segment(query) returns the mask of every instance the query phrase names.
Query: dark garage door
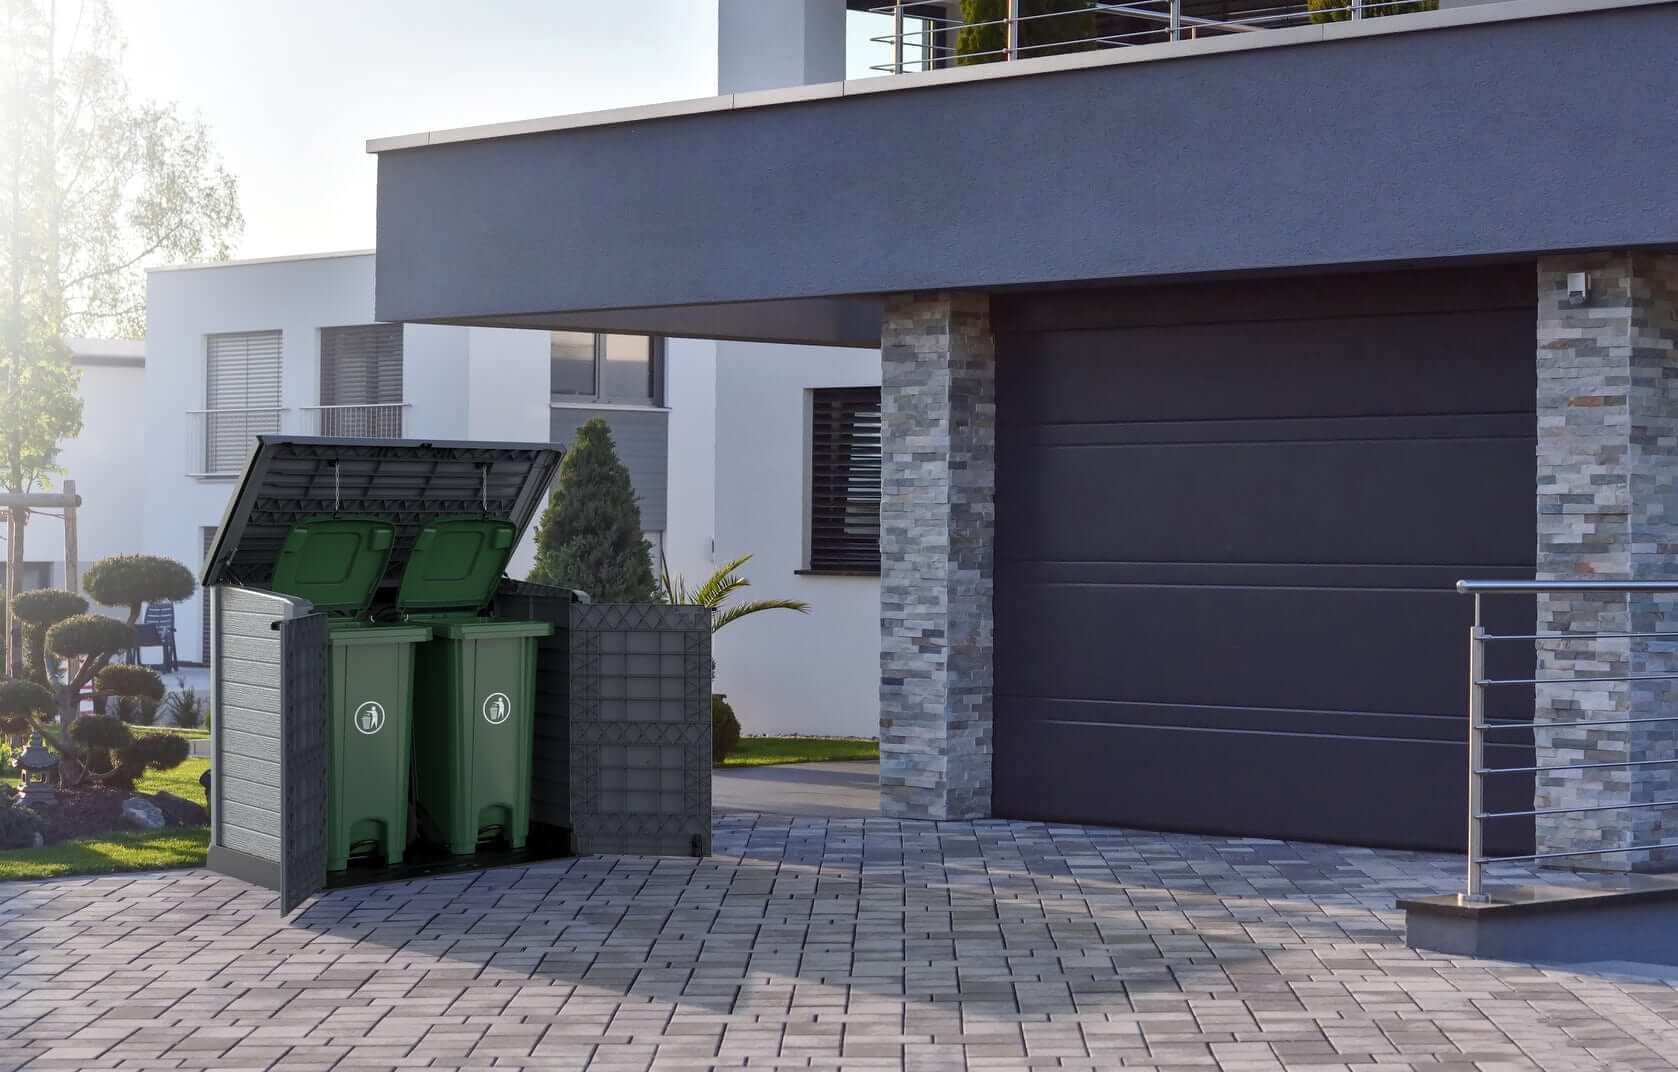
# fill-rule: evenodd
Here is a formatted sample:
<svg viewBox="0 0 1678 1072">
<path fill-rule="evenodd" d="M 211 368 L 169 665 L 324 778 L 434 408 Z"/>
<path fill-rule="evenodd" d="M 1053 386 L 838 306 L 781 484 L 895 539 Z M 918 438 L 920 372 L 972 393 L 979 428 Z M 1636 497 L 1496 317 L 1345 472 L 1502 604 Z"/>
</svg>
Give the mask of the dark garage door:
<svg viewBox="0 0 1678 1072">
<path fill-rule="evenodd" d="M 999 450 L 996 585 L 995 813 L 1002 816 L 1394 846 L 1455 848 L 1464 842 L 1464 682 L 1469 604 L 1450 590 L 1458 577 L 1531 577 L 1534 563 L 1534 285 L 1531 265 L 1032 295 L 997 301 Z M 1531 842 L 1531 826 L 1492 832 L 1493 851 L 1517 851 Z M 1531 603 L 1507 607 L 1492 626 L 1530 633 Z M 1504 786 L 1491 803 L 1530 808 L 1530 783 Z M 1514 652 L 1494 671 L 1530 675 L 1531 655 Z M 1529 762 L 1530 749 L 1492 749 L 1499 766 Z M 1506 697 L 1502 712 L 1518 716 L 1522 697 Z"/>
</svg>

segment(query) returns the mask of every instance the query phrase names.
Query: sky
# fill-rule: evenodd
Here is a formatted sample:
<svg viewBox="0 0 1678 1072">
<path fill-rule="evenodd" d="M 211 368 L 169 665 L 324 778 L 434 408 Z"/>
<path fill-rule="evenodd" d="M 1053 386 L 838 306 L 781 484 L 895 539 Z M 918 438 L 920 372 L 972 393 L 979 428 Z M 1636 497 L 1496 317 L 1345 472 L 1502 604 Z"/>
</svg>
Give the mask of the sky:
<svg viewBox="0 0 1678 1072">
<path fill-rule="evenodd" d="M 376 159 L 364 153 L 366 139 L 418 131 L 708 96 L 716 92 L 715 0 L 366 0 L 111 0 L 129 41 L 125 63 L 134 95 L 177 104 L 206 123 L 228 169 L 238 178 L 246 226 L 235 256 L 244 258 L 373 247 Z M 851 16 L 849 62 L 853 75 L 868 73 L 870 21 L 876 16 Z"/>
</svg>

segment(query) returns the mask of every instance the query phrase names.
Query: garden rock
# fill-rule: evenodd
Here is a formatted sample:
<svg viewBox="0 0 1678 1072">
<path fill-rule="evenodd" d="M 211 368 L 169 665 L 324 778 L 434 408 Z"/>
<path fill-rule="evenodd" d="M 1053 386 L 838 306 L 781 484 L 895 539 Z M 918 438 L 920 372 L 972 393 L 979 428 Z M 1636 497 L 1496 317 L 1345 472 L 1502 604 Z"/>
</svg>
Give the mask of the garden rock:
<svg viewBox="0 0 1678 1072">
<path fill-rule="evenodd" d="M 170 823 L 180 826 L 203 826 L 208 824 L 208 813 L 203 806 L 165 791 L 161 791 L 151 796 L 151 803 L 161 810 Z"/>
<path fill-rule="evenodd" d="M 140 829 L 155 830 L 164 828 L 168 821 L 163 811 L 151 801 L 142 797 L 130 797 L 122 804 L 122 817 L 125 822 Z"/>
</svg>

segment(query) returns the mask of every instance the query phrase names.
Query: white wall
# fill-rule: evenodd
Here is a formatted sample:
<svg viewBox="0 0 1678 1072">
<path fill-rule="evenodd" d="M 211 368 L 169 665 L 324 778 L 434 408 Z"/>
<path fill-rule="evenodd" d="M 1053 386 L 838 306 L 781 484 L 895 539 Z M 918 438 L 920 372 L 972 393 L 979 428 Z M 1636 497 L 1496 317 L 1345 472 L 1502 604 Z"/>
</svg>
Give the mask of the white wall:
<svg viewBox="0 0 1678 1072">
<path fill-rule="evenodd" d="M 504 442 L 549 442 L 551 432 L 549 346 L 546 332 L 480 328 L 467 329 L 467 374 L 470 382 L 465 438 Z M 506 569 L 510 577 L 525 578 L 534 564 L 535 525 L 533 521 Z"/>
<path fill-rule="evenodd" d="M 61 445 L 58 462 L 64 471 L 54 478 L 54 490 L 62 490 L 63 480 L 74 480 L 83 502 L 77 517 L 78 559 L 82 570 L 102 556 L 141 551 L 139 534 L 146 471 L 140 402 L 145 375 L 142 343 L 123 340 L 69 340 L 73 362 L 81 373 L 82 432 Z M 25 561 L 52 563 L 50 584 L 55 587 L 64 586 L 64 527 L 58 511 L 31 513 L 25 539 Z"/>
<path fill-rule="evenodd" d="M 720 342 L 717 355 L 716 556 L 719 562 L 747 553 L 754 555 L 745 572 L 753 583 L 747 596 L 796 598 L 812 604 L 809 616 L 774 610 L 739 621 L 717 635 L 715 651 L 719 666 L 718 690 L 728 694 L 745 732 L 877 736 L 879 723 L 879 578 L 796 574 L 806 563 L 807 391 L 816 387 L 877 386 L 880 382 L 879 351 Z"/>
<path fill-rule="evenodd" d="M 663 550 L 671 571 L 694 581 L 707 576 L 715 566 L 713 541 L 716 533 L 717 417 L 717 342 L 673 339 L 666 342 L 665 391 L 671 408 L 668 471 L 668 520 Z"/>
</svg>

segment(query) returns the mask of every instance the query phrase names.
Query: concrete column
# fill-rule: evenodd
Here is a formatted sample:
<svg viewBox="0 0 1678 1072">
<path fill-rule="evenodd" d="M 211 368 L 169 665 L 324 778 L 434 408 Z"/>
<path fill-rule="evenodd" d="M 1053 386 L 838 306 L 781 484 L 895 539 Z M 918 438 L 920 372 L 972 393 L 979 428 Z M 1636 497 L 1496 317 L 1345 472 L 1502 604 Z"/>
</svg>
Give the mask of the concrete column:
<svg viewBox="0 0 1678 1072">
<path fill-rule="evenodd" d="M 1538 383 L 1537 562 L 1542 579 L 1673 579 L 1678 574 L 1678 255 L 1617 251 L 1542 258 L 1538 267 Z M 1652 722 L 1642 725 L 1557 728 L 1537 732 L 1538 764 L 1637 762 L 1678 756 L 1678 723 Z M 1537 809 L 1678 799 L 1678 765 L 1609 767 L 1538 775 Z M 1678 681 L 1539 687 L 1536 700 L 1539 720 L 1577 721 L 1678 716 Z M 1671 840 L 1678 834 L 1678 809 L 1646 808 L 1538 817 L 1538 851 L 1577 851 Z M 1539 632 L 1678 632 L 1678 597 L 1622 597 L 1539 597 L 1537 623 Z M 1613 639 L 1538 642 L 1538 676 L 1659 674 L 1678 671 L 1676 640 Z M 1678 859 L 1670 852 L 1635 852 L 1558 860 L 1557 865 L 1642 871 L 1669 869 Z M 1579 304 L 1569 298 L 1568 276 L 1579 271 L 1589 276 L 1589 295 Z"/>
<path fill-rule="evenodd" d="M 845 0 L 718 0 L 718 93 L 725 94 L 840 81 L 846 76 Z"/>
<path fill-rule="evenodd" d="M 881 809 L 887 816 L 934 819 L 981 818 L 990 814 L 992 746 L 993 564 L 995 448 L 995 358 L 987 295 L 941 292 L 888 295 L 882 325 L 883 470 L 881 520 Z"/>
</svg>

